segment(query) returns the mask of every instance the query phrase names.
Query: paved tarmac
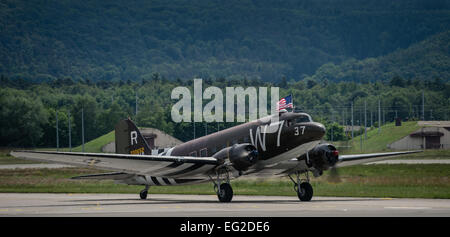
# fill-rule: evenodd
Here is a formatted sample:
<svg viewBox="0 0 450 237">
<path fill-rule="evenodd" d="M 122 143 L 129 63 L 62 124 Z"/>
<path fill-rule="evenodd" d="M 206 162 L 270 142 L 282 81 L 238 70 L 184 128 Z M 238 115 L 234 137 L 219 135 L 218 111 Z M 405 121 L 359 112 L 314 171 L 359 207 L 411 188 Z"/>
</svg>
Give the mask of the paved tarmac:
<svg viewBox="0 0 450 237">
<path fill-rule="evenodd" d="M 149 194 L 148 200 L 140 200 L 137 194 L 76 194 L 0 193 L 0 216 L 131 216 L 146 216 L 205 217 L 231 217 L 254 216 L 258 217 L 297 216 L 381 216 L 389 217 L 394 216 L 409 217 L 422 216 L 426 217 L 431 216 L 450 216 L 450 200 L 444 199 L 412 199 L 390 198 L 365 198 L 343 197 L 315 197 L 309 202 L 299 202 L 297 197 L 273 196 L 253 196 L 235 195 L 231 203 L 219 203 L 215 195 L 181 195 Z"/>
</svg>

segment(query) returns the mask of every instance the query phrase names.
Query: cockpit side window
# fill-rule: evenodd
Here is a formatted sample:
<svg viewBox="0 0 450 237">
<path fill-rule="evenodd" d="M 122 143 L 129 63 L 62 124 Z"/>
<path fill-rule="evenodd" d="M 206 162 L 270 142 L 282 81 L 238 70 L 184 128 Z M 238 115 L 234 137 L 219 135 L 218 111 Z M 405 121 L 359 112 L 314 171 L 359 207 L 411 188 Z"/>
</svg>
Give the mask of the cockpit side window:
<svg viewBox="0 0 450 237">
<path fill-rule="evenodd" d="M 287 128 L 288 127 L 292 125 L 292 120 L 288 119 L 290 120 L 286 120 L 284 124 Z"/>
<path fill-rule="evenodd" d="M 298 117 L 295 119 L 296 124 L 297 123 L 311 122 L 311 118 L 310 117 L 305 115 L 302 115 Z"/>
</svg>

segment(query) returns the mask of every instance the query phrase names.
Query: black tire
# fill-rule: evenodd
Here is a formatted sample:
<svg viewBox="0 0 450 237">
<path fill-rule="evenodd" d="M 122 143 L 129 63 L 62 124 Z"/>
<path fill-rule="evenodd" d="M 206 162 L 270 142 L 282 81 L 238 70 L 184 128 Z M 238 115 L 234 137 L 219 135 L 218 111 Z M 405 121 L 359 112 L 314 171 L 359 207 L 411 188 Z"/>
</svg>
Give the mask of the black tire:
<svg viewBox="0 0 450 237">
<path fill-rule="evenodd" d="M 232 200 L 233 196 L 233 191 L 231 185 L 227 183 L 224 183 L 220 185 L 220 189 L 219 189 L 217 194 L 220 202 L 229 202 Z"/>
<path fill-rule="evenodd" d="M 298 198 L 302 201 L 309 201 L 312 199 L 313 195 L 313 189 L 311 185 L 312 184 L 306 183 L 308 182 L 304 182 L 300 184 L 300 188 L 301 189 L 297 190 Z"/>
<path fill-rule="evenodd" d="M 147 197 L 148 191 L 146 190 L 142 190 L 140 193 L 140 198 L 142 199 L 146 199 Z"/>
</svg>

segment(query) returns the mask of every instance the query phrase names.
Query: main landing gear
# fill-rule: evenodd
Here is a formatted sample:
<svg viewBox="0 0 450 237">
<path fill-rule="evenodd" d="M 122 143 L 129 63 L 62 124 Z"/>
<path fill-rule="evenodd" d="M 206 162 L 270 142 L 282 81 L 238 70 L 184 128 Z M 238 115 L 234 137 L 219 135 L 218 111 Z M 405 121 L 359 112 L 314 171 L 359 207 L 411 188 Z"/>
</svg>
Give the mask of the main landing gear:
<svg viewBox="0 0 450 237">
<path fill-rule="evenodd" d="M 294 180 L 289 174 L 289 177 L 292 181 L 294 184 L 294 189 L 297 193 L 299 200 L 304 201 L 309 201 L 312 199 L 313 195 L 313 189 L 310 183 L 309 182 L 309 177 L 308 172 L 305 173 L 306 179 L 301 179 L 300 176 L 300 172 L 296 172 L 295 174 L 296 176 L 296 180 Z"/>
<path fill-rule="evenodd" d="M 216 172 L 217 177 L 216 180 L 215 180 L 210 177 L 211 180 L 214 184 L 214 189 L 217 195 L 220 202 L 231 202 L 231 201 L 233 197 L 233 192 L 232 188 L 230 184 L 230 179 L 229 175 L 228 170 L 224 169 L 226 170 L 220 170 Z"/>
<path fill-rule="evenodd" d="M 150 186 L 148 184 L 147 186 L 146 184 L 145 189 L 143 189 L 140 193 L 140 198 L 142 199 L 146 199 L 148 194 L 148 191 Z"/>
</svg>

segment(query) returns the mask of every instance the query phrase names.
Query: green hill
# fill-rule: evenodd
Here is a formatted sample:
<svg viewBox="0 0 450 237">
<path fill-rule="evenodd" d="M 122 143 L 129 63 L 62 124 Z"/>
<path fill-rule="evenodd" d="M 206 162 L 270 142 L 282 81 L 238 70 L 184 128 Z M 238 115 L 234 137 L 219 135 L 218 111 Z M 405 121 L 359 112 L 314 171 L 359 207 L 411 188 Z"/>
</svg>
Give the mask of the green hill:
<svg viewBox="0 0 450 237">
<path fill-rule="evenodd" d="M 111 132 L 85 143 L 85 152 L 89 152 L 100 153 L 102 152 L 101 149 L 103 146 L 111 142 L 115 141 L 115 133 L 116 132 L 112 131 Z M 80 152 L 82 151 L 82 147 L 80 144 L 80 146 L 73 148 L 72 151 L 76 152 Z"/>
<path fill-rule="evenodd" d="M 101 153 L 103 153 L 102 148 L 102 147 L 111 142 L 115 142 L 115 131 L 112 131 L 108 133 L 89 141 L 85 143 L 84 152 Z M 80 146 L 74 147 L 72 148 L 72 152 L 82 152 L 82 145 L 78 145 Z M 52 147 L 51 148 L 45 147 L 47 148 L 38 148 L 38 150 L 52 150 L 56 151 L 56 148 Z M 62 147 L 64 148 L 60 148 L 60 151 L 69 151 L 69 147 Z"/>
<path fill-rule="evenodd" d="M 391 79 L 396 76 L 409 79 L 425 79 L 430 80 L 436 78 L 446 79 L 450 78 L 450 31 L 447 31 L 433 36 L 421 42 L 412 45 L 406 49 L 400 49 L 387 55 L 374 58 L 370 58 L 362 60 L 358 60 L 352 59 L 337 65 L 331 63 L 321 66 L 311 78 L 318 80 L 329 80 L 336 81 L 349 80 L 363 82 L 372 82 L 380 80 L 386 81 Z"/>
<path fill-rule="evenodd" d="M 433 35 L 449 29 L 450 17 L 450 5 L 448 1 L 434 0 L 427 1 L 417 0 L 375 0 L 361 1 L 357 0 L 251 1 L 232 0 L 226 1 L 194 1 L 180 0 L 130 1 L 116 0 L 102 1 L 18 0 L 20 1 L 0 1 L 0 74 L 15 79 L 31 79 L 37 81 L 53 80 L 57 78 L 68 78 L 93 81 L 102 80 L 143 80 L 151 78 L 154 73 L 170 78 L 190 79 L 194 77 L 211 78 L 215 77 L 261 79 L 268 81 L 280 80 L 283 76 L 297 80 L 313 74 L 322 65 L 328 63 L 338 64 L 351 58 L 358 60 L 377 57 L 391 53 L 398 49 L 404 49 Z M 423 57 L 424 61 L 431 61 L 435 59 Z"/>
<path fill-rule="evenodd" d="M 389 123 L 381 127 L 380 133 L 378 133 L 378 128 L 375 128 L 367 132 L 367 139 L 364 139 L 364 133 L 360 136 L 354 137 L 353 141 L 349 141 L 348 143 L 337 143 L 341 146 L 346 146 L 351 148 L 342 150 L 347 154 L 358 153 L 365 153 L 386 151 L 388 150 L 387 145 L 392 143 L 408 135 L 414 131 L 420 128 L 417 124 L 417 121 L 409 121 L 407 122 L 402 122 L 402 126 L 395 126 L 395 123 Z M 361 148 L 361 136 L 362 138 L 362 151 Z"/>
</svg>

